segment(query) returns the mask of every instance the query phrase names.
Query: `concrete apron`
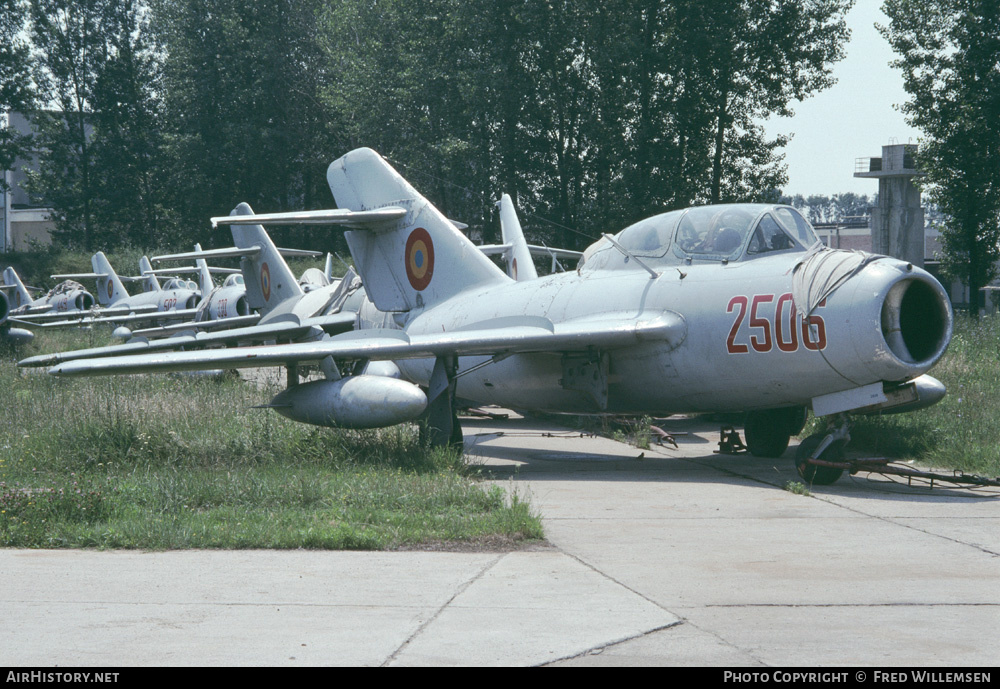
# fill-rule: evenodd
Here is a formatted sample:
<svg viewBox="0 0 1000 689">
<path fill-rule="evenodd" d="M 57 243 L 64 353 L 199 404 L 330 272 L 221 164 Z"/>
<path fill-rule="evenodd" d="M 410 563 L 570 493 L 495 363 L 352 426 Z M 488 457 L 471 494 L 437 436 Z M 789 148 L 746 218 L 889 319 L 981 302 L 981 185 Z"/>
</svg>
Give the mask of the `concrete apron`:
<svg viewBox="0 0 1000 689">
<path fill-rule="evenodd" d="M 0 662 L 6 665 L 534 665 L 558 662 L 569 664 L 764 665 L 987 665 L 998 657 L 1000 542 L 1000 502 L 845 478 L 806 497 L 780 489 L 796 476 L 788 451 L 781 461 L 717 455 L 718 426 L 671 420 L 666 429 L 688 432 L 677 436 L 679 449 L 656 446 L 643 450 L 604 438 L 582 437 L 551 423 L 513 419 L 505 422 L 463 419 L 470 461 L 485 464 L 497 479 L 529 499 L 543 517 L 549 544 L 514 553 L 249 551 L 113 552 L 0 550 L 3 643 Z"/>
</svg>

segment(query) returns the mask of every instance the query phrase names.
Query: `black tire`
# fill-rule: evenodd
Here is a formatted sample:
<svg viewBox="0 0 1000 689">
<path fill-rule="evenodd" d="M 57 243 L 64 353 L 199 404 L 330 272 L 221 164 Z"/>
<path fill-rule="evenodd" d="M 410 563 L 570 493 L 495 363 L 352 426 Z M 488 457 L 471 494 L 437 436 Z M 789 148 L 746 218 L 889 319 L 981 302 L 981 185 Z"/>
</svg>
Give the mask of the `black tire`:
<svg viewBox="0 0 1000 689">
<path fill-rule="evenodd" d="M 787 432 L 788 424 L 786 417 L 785 410 L 750 411 L 747 415 L 744 427 L 744 433 L 747 447 L 750 453 L 757 457 L 780 457 L 788 447 L 791 434 Z"/>
<path fill-rule="evenodd" d="M 809 436 L 796 448 L 795 457 L 796 468 L 801 478 L 810 485 L 830 485 L 836 482 L 843 473 L 843 469 L 814 465 L 807 462 L 810 456 L 826 436 L 825 432 Z M 834 462 L 842 461 L 844 457 L 844 450 L 845 440 L 835 441 L 825 449 L 818 459 Z"/>
</svg>

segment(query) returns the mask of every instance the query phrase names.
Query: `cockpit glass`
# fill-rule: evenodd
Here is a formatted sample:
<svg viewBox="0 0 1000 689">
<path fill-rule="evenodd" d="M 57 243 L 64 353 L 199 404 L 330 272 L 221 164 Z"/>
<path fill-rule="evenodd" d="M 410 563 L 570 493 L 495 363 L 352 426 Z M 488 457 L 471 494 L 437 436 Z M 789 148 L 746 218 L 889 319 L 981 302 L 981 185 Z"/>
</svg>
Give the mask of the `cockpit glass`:
<svg viewBox="0 0 1000 689">
<path fill-rule="evenodd" d="M 779 207 L 774 209 L 774 213 L 778 221 L 788 233 L 798 241 L 804 248 L 809 248 L 819 240 L 812 227 L 795 209 L 788 207 Z"/>
<path fill-rule="evenodd" d="M 680 256 L 700 256 L 723 259 L 732 259 L 738 257 L 756 215 L 752 210 L 735 206 L 725 207 L 708 206 L 689 209 L 679 221 L 675 246 Z"/>
<path fill-rule="evenodd" d="M 752 235 L 746 253 L 751 256 L 794 248 L 801 248 L 797 242 L 777 223 L 771 215 L 767 214 L 762 217 Z"/>
<path fill-rule="evenodd" d="M 648 218 L 632 225 L 621 231 L 616 239 L 624 247 L 637 256 L 654 257 L 659 257 L 664 255 L 670 245 L 670 240 L 678 219 L 682 215 L 682 211 L 673 211 Z"/>
</svg>

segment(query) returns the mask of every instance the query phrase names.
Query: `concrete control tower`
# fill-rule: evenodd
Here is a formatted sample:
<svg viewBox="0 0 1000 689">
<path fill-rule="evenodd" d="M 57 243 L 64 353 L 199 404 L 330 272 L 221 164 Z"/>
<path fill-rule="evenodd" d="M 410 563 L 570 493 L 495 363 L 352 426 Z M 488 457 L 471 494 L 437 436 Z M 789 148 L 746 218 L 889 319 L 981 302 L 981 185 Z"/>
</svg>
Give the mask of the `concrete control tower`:
<svg viewBox="0 0 1000 689">
<path fill-rule="evenodd" d="M 925 242 L 924 233 L 924 214 L 921 204 L 921 191 L 913 184 L 913 178 L 925 174 L 917 171 L 915 161 L 917 146 L 912 144 L 893 144 L 882 147 L 882 157 L 857 158 L 854 178 L 875 178 L 879 179 L 878 206 L 871 211 L 872 252 L 905 260 L 919 267 L 924 267 Z"/>
</svg>

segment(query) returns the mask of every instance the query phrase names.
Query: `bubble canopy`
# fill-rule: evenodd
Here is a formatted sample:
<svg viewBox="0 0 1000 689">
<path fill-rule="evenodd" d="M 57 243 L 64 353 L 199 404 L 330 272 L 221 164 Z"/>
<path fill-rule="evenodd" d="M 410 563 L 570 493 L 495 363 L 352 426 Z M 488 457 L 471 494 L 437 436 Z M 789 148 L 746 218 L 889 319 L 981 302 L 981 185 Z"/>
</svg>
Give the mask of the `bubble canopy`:
<svg viewBox="0 0 1000 689">
<path fill-rule="evenodd" d="M 812 227 L 799 212 L 790 206 L 757 204 L 734 204 L 696 207 L 661 214 L 645 219 L 622 230 L 615 238 L 626 250 L 652 264 L 702 259 L 720 261 L 750 260 L 759 256 L 788 251 L 802 251 L 819 241 Z M 612 247 L 594 246 L 592 258 Z M 613 267 L 612 264 L 594 267 Z"/>
</svg>

